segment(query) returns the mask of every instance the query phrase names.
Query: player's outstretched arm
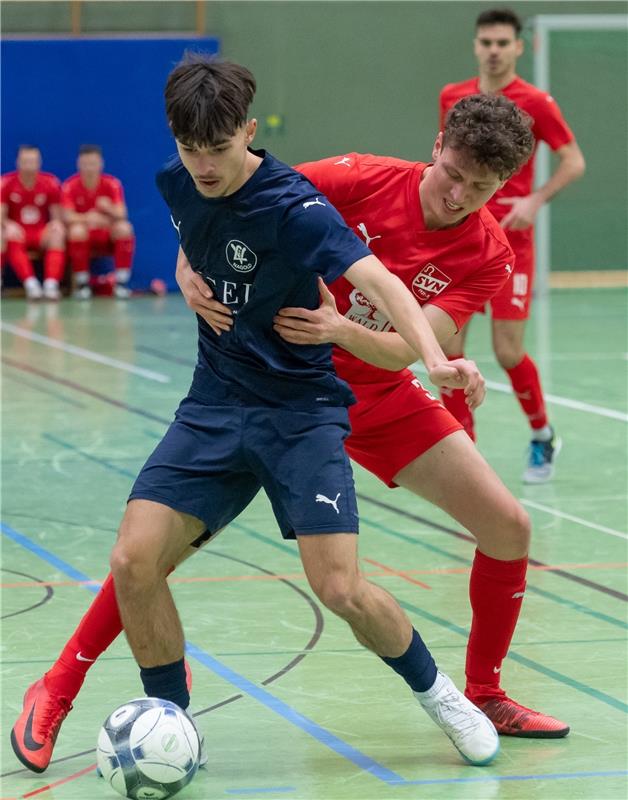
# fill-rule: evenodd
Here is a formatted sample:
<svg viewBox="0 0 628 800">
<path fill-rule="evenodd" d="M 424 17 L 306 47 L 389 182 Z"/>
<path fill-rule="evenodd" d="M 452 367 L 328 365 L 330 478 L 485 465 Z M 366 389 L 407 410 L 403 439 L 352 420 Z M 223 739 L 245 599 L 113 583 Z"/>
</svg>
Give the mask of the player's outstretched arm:
<svg viewBox="0 0 628 800">
<path fill-rule="evenodd" d="M 456 364 L 448 361 L 433 332 L 422 310 L 411 293 L 400 280 L 390 272 L 386 268 L 376 257 L 371 255 L 359 260 L 345 272 L 344 276 L 383 312 L 406 342 L 426 366 L 430 380 L 438 387 L 463 388 L 470 406 L 475 407 L 481 403 L 485 393 L 484 380 L 475 364 L 471 361 L 463 360 Z"/>
</svg>

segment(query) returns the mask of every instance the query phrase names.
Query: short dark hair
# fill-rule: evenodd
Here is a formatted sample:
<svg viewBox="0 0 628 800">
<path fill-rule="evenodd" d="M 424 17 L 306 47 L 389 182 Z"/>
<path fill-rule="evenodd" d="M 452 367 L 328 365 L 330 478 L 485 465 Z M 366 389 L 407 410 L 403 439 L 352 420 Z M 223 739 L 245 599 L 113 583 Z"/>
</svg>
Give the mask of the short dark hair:
<svg viewBox="0 0 628 800">
<path fill-rule="evenodd" d="M 185 144 L 210 146 L 230 138 L 247 121 L 248 111 L 256 90 L 256 80 L 247 68 L 232 62 L 203 54 L 188 52 L 168 77 L 164 93 L 167 118 L 175 138 Z"/>
<path fill-rule="evenodd" d="M 19 145 L 17 150 L 18 154 L 22 151 L 25 150 L 35 150 L 40 151 L 40 149 L 38 145 L 27 143 L 23 143 Z"/>
<path fill-rule="evenodd" d="M 81 144 L 78 152 L 79 156 L 89 154 L 97 154 L 102 156 L 102 149 L 99 145 L 91 144 Z"/>
<path fill-rule="evenodd" d="M 513 27 L 517 38 L 520 36 L 523 26 L 520 18 L 515 12 L 507 8 L 495 8 L 486 10 L 479 14 L 476 21 L 476 28 L 499 24 L 509 25 Z"/>
<path fill-rule="evenodd" d="M 532 119 L 504 95 L 476 94 L 462 98 L 449 111 L 445 120 L 442 147 L 447 146 L 458 151 L 465 151 L 474 162 L 487 168 L 498 175 L 501 180 L 507 180 L 525 164 L 532 154 L 535 140 L 531 130 Z"/>
</svg>

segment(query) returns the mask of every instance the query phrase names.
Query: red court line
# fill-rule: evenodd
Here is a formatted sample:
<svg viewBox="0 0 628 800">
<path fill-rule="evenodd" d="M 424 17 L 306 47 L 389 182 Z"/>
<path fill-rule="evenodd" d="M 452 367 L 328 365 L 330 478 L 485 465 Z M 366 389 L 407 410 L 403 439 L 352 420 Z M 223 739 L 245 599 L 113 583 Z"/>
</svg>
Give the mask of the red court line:
<svg viewBox="0 0 628 800">
<path fill-rule="evenodd" d="M 176 577 L 169 578 L 169 582 L 182 584 L 200 582 L 220 582 L 296 580 L 305 578 L 304 572 L 268 575 L 243 575 Z M 381 568 L 377 570 L 365 571 L 365 577 L 382 577 L 388 575 L 393 575 L 407 578 L 412 575 L 429 575 L 468 574 L 472 567 L 461 567 L 426 569 L 418 569 L 412 568 L 401 571 L 397 571 L 370 559 L 363 558 L 363 560 Z M 555 571 L 565 569 L 624 569 L 628 566 L 628 562 L 610 562 L 606 563 L 572 563 L 552 565 L 537 565 L 529 564 L 528 569 L 532 571 Z M 103 581 L 94 579 L 87 581 L 28 581 L 4 583 L 0 583 L 0 588 L 6 589 L 50 586 L 55 587 L 71 587 L 93 585 L 100 586 Z"/>
<path fill-rule="evenodd" d="M 69 776 L 25 794 L 20 797 L 25 798 L 29 798 L 46 791 L 50 790 L 77 778 L 81 777 L 96 768 L 97 764 L 95 763 Z"/>
<path fill-rule="evenodd" d="M 395 570 L 394 569 L 368 558 L 363 558 L 363 560 L 382 569 L 388 574 L 394 575 L 414 584 L 426 589 L 432 589 L 429 585 L 416 579 L 410 577 L 406 572 Z"/>
</svg>

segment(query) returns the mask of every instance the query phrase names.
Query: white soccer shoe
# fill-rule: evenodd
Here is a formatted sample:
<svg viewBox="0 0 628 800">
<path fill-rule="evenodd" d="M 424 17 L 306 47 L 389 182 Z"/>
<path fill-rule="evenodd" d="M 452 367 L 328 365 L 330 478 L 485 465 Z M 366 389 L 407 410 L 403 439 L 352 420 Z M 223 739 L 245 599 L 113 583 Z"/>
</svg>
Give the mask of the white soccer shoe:
<svg viewBox="0 0 628 800">
<path fill-rule="evenodd" d="M 427 692 L 414 692 L 415 696 L 427 713 L 449 738 L 466 761 L 475 766 L 488 765 L 497 755 L 500 747 L 498 733 L 489 718 L 457 689 L 451 679 L 439 671 L 434 685 Z"/>
<path fill-rule="evenodd" d="M 48 278 L 44 281 L 43 286 L 43 295 L 44 299 L 54 301 L 59 301 L 61 297 L 61 294 L 59 286 L 59 282 L 57 280 Z"/>
<path fill-rule="evenodd" d="M 40 300 L 42 298 L 43 294 L 42 286 L 37 278 L 30 276 L 23 282 L 27 300 L 32 301 Z"/>
</svg>

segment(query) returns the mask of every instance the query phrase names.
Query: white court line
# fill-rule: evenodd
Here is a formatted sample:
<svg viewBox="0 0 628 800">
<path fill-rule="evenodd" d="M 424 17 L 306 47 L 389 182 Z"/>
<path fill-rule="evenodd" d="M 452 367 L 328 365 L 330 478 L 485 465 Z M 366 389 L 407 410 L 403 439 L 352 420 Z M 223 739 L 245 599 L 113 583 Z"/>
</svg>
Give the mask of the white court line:
<svg viewBox="0 0 628 800">
<path fill-rule="evenodd" d="M 610 409 L 550 394 L 545 394 L 545 400 L 549 403 L 617 420 L 628 423 L 628 414 Z M 512 394 L 512 386 L 503 383 L 486 380 L 486 387 L 504 393 Z M 425 375 L 427 371 L 422 363 L 416 362 L 410 367 L 414 372 L 419 371 Z"/>
<path fill-rule="evenodd" d="M 23 329 L 8 323 L 1 322 L 0 327 L 8 332 L 53 348 L 59 349 L 76 356 L 141 376 L 160 383 L 170 383 L 170 377 L 164 374 L 140 368 L 128 363 L 85 349 Z"/>
<path fill-rule="evenodd" d="M 558 511 L 550 507 L 525 499 L 520 498 L 520 502 L 524 505 L 549 513 L 557 517 L 563 518 L 577 523 L 584 526 L 600 531 L 619 538 L 628 539 L 628 534 L 603 526 L 590 522 L 579 517 Z"/>
</svg>

